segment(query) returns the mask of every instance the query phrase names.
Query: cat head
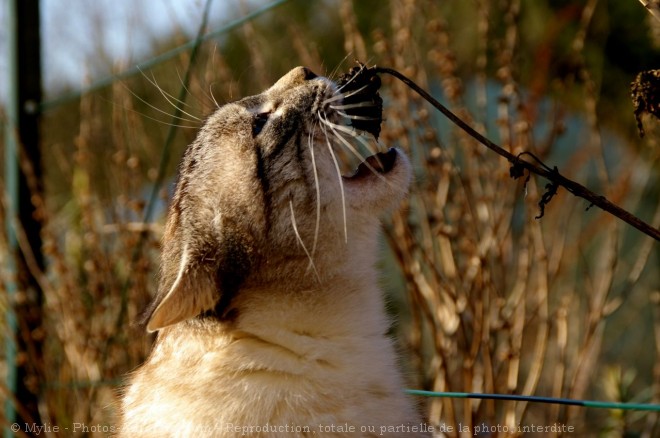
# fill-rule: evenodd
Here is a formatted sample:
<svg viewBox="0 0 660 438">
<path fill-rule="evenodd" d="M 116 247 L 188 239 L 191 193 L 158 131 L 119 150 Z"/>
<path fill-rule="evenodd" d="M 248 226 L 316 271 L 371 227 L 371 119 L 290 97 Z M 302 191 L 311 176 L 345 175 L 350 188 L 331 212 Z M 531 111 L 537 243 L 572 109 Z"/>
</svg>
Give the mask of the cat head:
<svg viewBox="0 0 660 438">
<path fill-rule="evenodd" d="M 146 315 L 147 329 L 153 331 L 210 312 L 220 317 L 242 285 L 281 281 L 282 277 L 300 283 L 325 281 L 340 263 L 350 263 L 351 245 L 359 245 L 360 236 L 373 233 L 378 228 L 378 215 L 399 203 L 407 191 L 411 173 L 409 161 L 401 151 L 393 149 L 363 158 L 355 171 L 348 176 L 341 168 L 339 154 L 360 155 L 355 146 L 358 133 L 342 121 L 364 119 L 351 108 L 370 107 L 371 102 L 355 102 L 355 91 L 345 91 L 327 78 L 317 76 L 306 68 L 299 67 L 292 70 L 264 92 L 220 107 L 207 120 L 193 143 L 188 147 L 180 164 L 176 190 L 170 205 L 163 241 L 161 270 L 158 294 Z"/>
</svg>

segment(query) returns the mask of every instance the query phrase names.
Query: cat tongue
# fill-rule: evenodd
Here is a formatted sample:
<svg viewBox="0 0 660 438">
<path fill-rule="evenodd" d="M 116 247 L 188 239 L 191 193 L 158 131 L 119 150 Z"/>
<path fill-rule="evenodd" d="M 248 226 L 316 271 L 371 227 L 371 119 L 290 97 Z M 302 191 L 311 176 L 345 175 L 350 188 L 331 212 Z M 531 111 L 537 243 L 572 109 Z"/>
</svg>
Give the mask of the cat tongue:
<svg viewBox="0 0 660 438">
<path fill-rule="evenodd" d="M 386 152 L 380 152 L 374 155 L 368 157 L 362 162 L 358 166 L 354 174 L 349 177 L 351 179 L 362 178 L 372 174 L 375 172 L 383 174 L 391 171 L 394 166 L 397 155 L 396 149 L 391 148 Z"/>
</svg>

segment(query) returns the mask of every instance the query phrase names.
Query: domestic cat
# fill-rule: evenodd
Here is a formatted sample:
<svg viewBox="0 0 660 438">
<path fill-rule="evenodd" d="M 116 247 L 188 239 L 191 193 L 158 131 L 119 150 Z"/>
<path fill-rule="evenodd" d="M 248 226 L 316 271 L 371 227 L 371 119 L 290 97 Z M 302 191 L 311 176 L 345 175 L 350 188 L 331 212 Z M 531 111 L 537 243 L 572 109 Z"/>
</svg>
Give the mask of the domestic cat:
<svg viewBox="0 0 660 438">
<path fill-rule="evenodd" d="M 392 149 L 365 158 L 352 175 L 343 177 L 336 153 L 350 148 L 355 129 L 344 123 L 358 103 L 345 104 L 350 94 L 331 81 L 299 66 L 288 73 L 263 93 L 222 106 L 210 116 L 184 155 L 164 234 L 159 289 L 145 319 L 147 330 L 159 332 L 149 359 L 132 375 L 122 398 L 120 435 L 148 437 L 185 436 L 422 436 L 414 403 L 404 394 L 404 380 L 398 368 L 396 350 L 386 334 L 389 327 L 375 266 L 378 251 L 379 215 L 397 207 L 407 193 L 412 167 L 403 151 Z"/>
</svg>

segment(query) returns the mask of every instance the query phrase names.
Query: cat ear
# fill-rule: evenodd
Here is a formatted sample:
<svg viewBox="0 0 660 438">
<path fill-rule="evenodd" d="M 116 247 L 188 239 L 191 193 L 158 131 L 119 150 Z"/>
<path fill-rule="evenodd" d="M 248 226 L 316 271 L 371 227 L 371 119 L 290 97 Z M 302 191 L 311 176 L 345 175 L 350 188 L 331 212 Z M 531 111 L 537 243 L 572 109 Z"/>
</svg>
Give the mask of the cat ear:
<svg viewBox="0 0 660 438">
<path fill-rule="evenodd" d="M 151 312 L 147 312 L 148 321 L 146 327 L 149 332 L 153 332 L 163 328 L 194 317 L 215 306 L 219 298 L 219 293 L 213 270 L 192 260 L 187 245 L 184 245 L 179 256 L 178 268 L 169 260 L 164 258 L 158 296 L 151 306 Z M 177 273 L 172 280 L 173 272 Z"/>
<path fill-rule="evenodd" d="M 243 281 L 251 271 L 254 254 L 254 244 L 250 239 L 250 233 L 243 231 L 232 221 L 226 220 L 220 225 L 221 233 L 209 233 L 199 237 L 200 232 L 190 225 L 182 226 L 178 214 L 173 213 L 168 220 L 163 238 L 163 244 L 159 286 L 157 295 L 144 315 L 142 323 L 150 333 L 188 319 L 194 318 L 212 309 L 221 318 L 229 308 Z M 209 239 L 213 234 L 215 238 Z"/>
</svg>

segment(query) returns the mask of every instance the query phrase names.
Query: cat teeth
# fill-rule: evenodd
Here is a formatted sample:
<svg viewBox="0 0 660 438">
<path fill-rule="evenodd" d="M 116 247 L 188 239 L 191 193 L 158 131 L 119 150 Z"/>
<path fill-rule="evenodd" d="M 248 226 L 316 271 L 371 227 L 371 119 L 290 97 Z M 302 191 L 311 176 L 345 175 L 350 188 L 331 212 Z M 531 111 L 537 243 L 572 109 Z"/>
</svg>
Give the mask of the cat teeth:
<svg viewBox="0 0 660 438">
<path fill-rule="evenodd" d="M 384 174 L 388 173 L 394 168 L 398 153 L 395 148 L 391 148 L 386 152 L 380 152 L 374 155 L 367 157 L 364 161 L 360 163 L 355 171 L 352 175 L 344 178 L 351 179 L 363 178 L 375 173 Z"/>
</svg>

